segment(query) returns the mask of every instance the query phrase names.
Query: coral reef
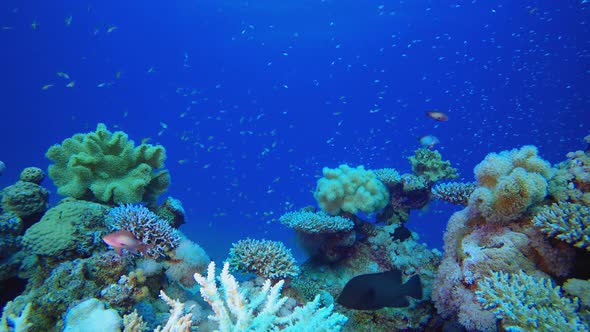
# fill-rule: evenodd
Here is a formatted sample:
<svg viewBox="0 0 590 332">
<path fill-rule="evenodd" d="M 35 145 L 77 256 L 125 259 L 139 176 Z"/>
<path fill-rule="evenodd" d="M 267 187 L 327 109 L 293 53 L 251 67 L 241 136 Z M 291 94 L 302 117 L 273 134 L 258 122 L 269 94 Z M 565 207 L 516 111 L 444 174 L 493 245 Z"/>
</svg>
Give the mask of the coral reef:
<svg viewBox="0 0 590 332">
<path fill-rule="evenodd" d="M 232 270 L 249 273 L 253 273 L 261 277 L 268 279 L 280 279 L 293 278 L 299 274 L 299 269 L 295 260 L 291 253 L 290 249 L 287 249 L 282 242 L 265 240 L 245 239 L 233 244 L 227 260 Z"/>
<path fill-rule="evenodd" d="M 64 140 L 61 145 L 52 145 L 45 156 L 54 162 L 49 168 L 49 175 L 58 189 L 58 193 L 61 195 L 113 204 L 147 202 L 155 201 L 158 195 L 166 191 L 170 181 L 168 170 L 159 170 L 164 166 L 165 150 L 162 146 L 154 146 L 147 144 L 142 144 L 136 147 L 124 132 L 118 131 L 113 133 L 109 131 L 104 124 L 100 123 L 97 127 L 96 131 L 85 134 L 76 134 L 72 137 Z"/>
<path fill-rule="evenodd" d="M 172 197 L 167 197 L 163 203 L 155 208 L 154 211 L 155 214 L 162 219 L 167 221 L 172 227 L 177 228 L 185 223 L 185 211 L 181 201 Z"/>
<path fill-rule="evenodd" d="M 195 286 L 195 282 L 193 277 L 194 273 L 200 273 L 205 271 L 210 259 L 206 253 L 198 244 L 183 237 L 178 246 L 171 254 L 171 259 L 164 262 L 165 274 L 169 281 L 177 282 L 181 284 L 183 287 L 190 288 Z"/>
<path fill-rule="evenodd" d="M 238 330 L 279 331 L 300 331 L 304 330 L 317 331 L 340 331 L 347 320 L 345 316 L 338 313 L 334 313 L 332 304 L 326 307 L 320 306 L 320 297 L 316 296 L 314 300 L 301 307 L 297 307 L 292 311 L 284 312 L 285 306 L 289 298 L 280 296 L 284 281 L 280 280 L 271 287 L 271 282 L 268 278 L 258 293 L 253 294 L 248 298 L 235 279 L 229 272 L 229 263 L 225 264 L 220 275 L 221 289 L 218 289 L 215 276 L 215 264 L 211 261 L 206 277 L 195 273 L 195 279 L 201 287 L 200 291 L 204 300 L 210 304 L 214 312 L 210 318 L 218 324 L 218 330 L 222 332 L 230 332 Z"/>
<path fill-rule="evenodd" d="M 171 251 L 179 245 L 180 241 L 180 235 L 178 231 L 170 226 L 168 222 L 161 219 L 155 214 L 143 206 L 139 205 L 126 204 L 111 209 L 106 217 L 106 223 L 112 229 L 116 230 L 123 229 L 128 231 L 134 235 L 136 239 L 148 246 L 147 253 L 150 257 L 154 257 L 166 256 Z"/>
<path fill-rule="evenodd" d="M 501 320 L 503 328 L 507 330 L 542 331 L 577 331 L 581 332 L 589 330 L 577 313 L 579 305 L 577 298 L 571 299 L 563 296 L 559 286 L 554 286 L 550 278 L 537 278 L 530 276 L 523 272 L 515 273 L 500 272 L 496 272 L 480 281 L 476 292 L 478 301 L 480 301 L 486 310 L 490 310 Z"/>
<path fill-rule="evenodd" d="M 90 298 L 78 304 L 69 310 L 65 317 L 65 327 L 63 332 L 76 332 L 80 331 L 97 332 L 117 332 L 121 331 L 122 326 L 122 319 L 114 309 L 105 309 L 105 304 L 96 298 Z"/>
<path fill-rule="evenodd" d="M 430 184 L 443 179 L 453 179 L 458 177 L 457 169 L 451 167 L 449 161 L 443 161 L 441 155 L 438 151 L 425 148 L 416 149 L 414 156 L 411 156 L 407 159 L 409 160 L 415 175 L 420 177 Z"/>
<path fill-rule="evenodd" d="M 567 160 L 555 165 L 555 173 L 549 182 L 549 194 L 557 201 L 569 201 L 584 204 L 590 207 L 590 150 L 578 151 L 567 153 Z"/>
<path fill-rule="evenodd" d="M 532 221 L 541 231 L 549 236 L 569 243 L 579 248 L 584 248 L 590 252 L 590 207 L 576 203 L 562 202 L 554 203 L 550 206 L 544 206 L 534 217 Z"/>
<path fill-rule="evenodd" d="M 470 196 L 476 188 L 476 185 L 473 183 L 467 183 L 451 182 L 449 183 L 443 183 L 435 185 L 431 190 L 433 198 L 445 201 L 454 204 L 466 206 L 468 205 L 468 201 Z"/>
<path fill-rule="evenodd" d="M 363 166 L 352 168 L 347 165 L 340 165 L 338 168 L 332 169 L 325 167 L 322 170 L 324 177 L 318 180 L 316 189 L 314 193 L 314 197 L 323 211 L 335 215 L 343 211 L 355 214 L 359 211 L 366 213 L 374 213 L 382 209 L 387 204 L 389 197 L 387 189 L 377 178 L 375 174 L 371 171 L 365 170 Z"/>
</svg>

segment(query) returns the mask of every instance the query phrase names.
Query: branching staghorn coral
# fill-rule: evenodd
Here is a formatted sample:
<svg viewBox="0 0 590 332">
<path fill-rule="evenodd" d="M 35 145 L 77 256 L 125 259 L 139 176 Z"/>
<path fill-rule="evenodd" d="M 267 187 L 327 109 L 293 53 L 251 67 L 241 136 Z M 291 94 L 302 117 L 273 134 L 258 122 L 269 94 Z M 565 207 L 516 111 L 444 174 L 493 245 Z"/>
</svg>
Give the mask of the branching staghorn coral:
<svg viewBox="0 0 590 332">
<path fill-rule="evenodd" d="M 547 235 L 571 244 L 579 248 L 584 248 L 590 252 L 590 208 L 586 206 L 577 203 L 563 202 L 559 202 L 548 206 L 544 206 L 535 216 L 532 221 L 541 231 Z"/>
<path fill-rule="evenodd" d="M 578 314 L 579 302 L 577 298 L 571 299 L 562 295 L 561 288 L 553 285 L 551 279 L 545 278 L 536 278 L 521 272 L 512 274 L 501 272 L 495 272 L 490 276 L 479 282 L 476 293 L 478 301 L 483 305 L 485 309 L 493 311 L 498 318 L 502 320 L 503 327 L 510 331 L 576 331 L 581 332 L 588 331 L 588 327 L 584 325 Z"/>
<path fill-rule="evenodd" d="M 282 279 L 272 286 L 268 278 L 259 293 L 250 295 L 249 299 L 246 298 L 246 292 L 240 288 L 238 283 L 229 272 L 229 263 L 225 264 L 220 275 L 221 289 L 217 287 L 215 272 L 215 262 L 210 262 L 206 278 L 199 274 L 193 275 L 201 287 L 200 291 L 203 299 L 211 305 L 214 313 L 209 319 L 218 322 L 218 331 L 223 332 L 246 331 L 278 331 L 297 332 L 301 331 L 334 332 L 339 331 L 346 322 L 347 317 L 338 313 L 333 313 L 333 305 L 326 307 L 320 307 L 320 297 L 316 296 L 313 302 L 308 302 L 305 306 L 296 308 L 284 316 L 282 312 L 288 299 L 281 296 L 281 290 L 284 282 Z"/>
<path fill-rule="evenodd" d="M 228 261 L 232 269 L 243 272 L 249 272 L 268 279 L 275 279 L 280 278 L 282 279 L 296 277 L 299 273 L 299 269 L 295 260 L 290 250 L 286 248 L 282 242 L 276 241 L 247 239 L 241 240 L 234 244 L 230 250 Z"/>
<path fill-rule="evenodd" d="M 190 332 L 192 324 L 192 313 L 185 313 L 184 303 L 177 300 L 174 300 L 169 297 L 161 290 L 160 293 L 160 298 L 163 300 L 171 307 L 170 312 L 170 316 L 166 324 L 163 328 L 160 326 L 157 327 L 154 332 Z M 191 311 L 192 307 L 185 310 L 187 311 Z"/>
</svg>

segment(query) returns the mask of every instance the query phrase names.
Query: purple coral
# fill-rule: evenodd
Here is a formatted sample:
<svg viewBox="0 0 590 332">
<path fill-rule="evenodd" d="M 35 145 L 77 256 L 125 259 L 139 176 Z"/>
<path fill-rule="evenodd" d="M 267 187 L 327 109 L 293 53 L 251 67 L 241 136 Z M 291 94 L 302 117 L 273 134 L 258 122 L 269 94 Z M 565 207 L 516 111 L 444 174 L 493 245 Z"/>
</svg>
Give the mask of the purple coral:
<svg viewBox="0 0 590 332">
<path fill-rule="evenodd" d="M 180 241 L 180 235 L 178 231 L 170 226 L 169 223 L 161 219 L 156 215 L 145 207 L 141 205 L 126 204 L 111 209 L 106 217 L 107 224 L 114 230 L 124 229 L 130 232 L 140 241 L 149 247 L 147 251 L 148 256 L 155 258 L 160 256 L 164 256 L 179 245 Z"/>
</svg>

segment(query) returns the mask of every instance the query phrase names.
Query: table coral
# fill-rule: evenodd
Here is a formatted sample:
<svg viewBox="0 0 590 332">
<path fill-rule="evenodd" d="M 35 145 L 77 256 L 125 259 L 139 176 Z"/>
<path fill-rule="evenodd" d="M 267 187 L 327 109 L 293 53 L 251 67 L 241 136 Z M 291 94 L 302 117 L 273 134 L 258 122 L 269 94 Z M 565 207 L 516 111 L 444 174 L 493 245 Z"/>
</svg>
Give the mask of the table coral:
<svg viewBox="0 0 590 332">
<path fill-rule="evenodd" d="M 46 156 L 55 163 L 49 166 L 49 175 L 58 189 L 59 194 L 76 198 L 116 204 L 123 203 L 135 203 L 143 201 L 154 201 L 158 195 L 166 191 L 170 181 L 168 170 L 157 170 L 163 168 L 166 155 L 164 147 L 157 145 L 142 144 L 136 147 L 124 132 L 118 131 L 113 133 L 107 130 L 105 124 L 99 123 L 95 132 L 84 134 L 76 134 L 72 137 L 64 140 L 61 145 L 54 145 L 47 151 Z"/>
</svg>

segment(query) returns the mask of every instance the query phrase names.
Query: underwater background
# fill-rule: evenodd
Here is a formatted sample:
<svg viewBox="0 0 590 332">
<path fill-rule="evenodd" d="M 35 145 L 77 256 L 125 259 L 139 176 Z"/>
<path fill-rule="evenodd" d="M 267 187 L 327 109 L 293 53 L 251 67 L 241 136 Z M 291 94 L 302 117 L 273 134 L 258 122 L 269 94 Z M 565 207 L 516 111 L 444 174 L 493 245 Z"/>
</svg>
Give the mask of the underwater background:
<svg viewBox="0 0 590 332">
<path fill-rule="evenodd" d="M 342 164 L 372 169 L 395 168 L 400 174 L 413 171 L 408 159 L 419 148 L 438 151 L 458 172 L 457 182 L 474 182 L 474 169 L 489 153 L 536 145 L 540 157 L 553 165 L 566 160 L 567 152 L 588 149 L 584 137 L 590 133 L 590 4 L 585 1 L 432 1 L 268 0 L 234 1 L 225 0 L 58 2 L 5 0 L 0 3 L 0 65 L 2 85 L 0 91 L 0 160 L 6 165 L 0 177 L 0 189 L 14 184 L 24 167 L 35 166 L 46 171 L 53 161 L 44 156 L 49 148 L 78 133 L 94 132 L 101 122 L 112 132 L 123 130 L 136 145 L 144 143 L 165 147 L 170 184 L 158 202 L 169 196 L 180 200 L 186 212 L 185 223 L 178 229 L 201 247 L 220 268 L 234 242 L 247 238 L 282 241 L 301 264 L 310 256 L 298 243 L 293 230 L 278 221 L 284 213 L 319 204 L 313 196 L 323 167 L 336 168 Z M 464 207 L 435 199 L 412 211 L 405 225 L 429 248 L 443 251 L 443 233 L 452 214 Z M 48 178 L 41 184 L 49 191 L 49 208 L 62 200 L 55 183 Z M 425 113 L 437 111 L 448 115 L 448 121 L 437 121 Z M 376 210 L 356 215 L 374 225 Z M 424 136 L 435 140 L 435 144 L 420 144 Z"/>
</svg>

